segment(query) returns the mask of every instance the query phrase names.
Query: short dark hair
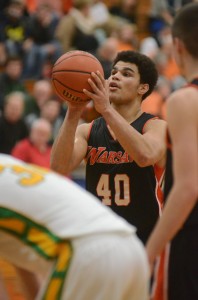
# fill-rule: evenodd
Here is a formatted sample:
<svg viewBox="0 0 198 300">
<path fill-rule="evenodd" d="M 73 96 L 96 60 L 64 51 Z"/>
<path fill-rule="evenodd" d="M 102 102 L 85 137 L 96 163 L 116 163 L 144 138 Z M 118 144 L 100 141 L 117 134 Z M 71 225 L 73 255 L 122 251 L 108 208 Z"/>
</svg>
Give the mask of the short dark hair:
<svg viewBox="0 0 198 300">
<path fill-rule="evenodd" d="M 146 99 L 145 98 L 151 94 L 155 87 L 158 79 L 158 74 L 157 69 L 153 61 L 147 56 L 138 52 L 127 50 L 128 51 L 123 51 L 119 52 L 113 62 L 113 67 L 119 61 L 128 62 L 136 65 L 138 69 L 140 76 L 140 83 L 145 83 L 149 85 L 149 90 L 143 95 L 142 100 Z"/>
<path fill-rule="evenodd" d="M 180 9 L 177 13 L 174 19 L 172 26 L 172 34 L 173 38 L 177 37 L 182 40 L 187 50 L 192 57 L 197 58 L 198 58 L 198 3 L 189 3 L 191 4 L 187 4 Z"/>
<path fill-rule="evenodd" d="M 23 63 L 23 61 L 21 56 L 19 55 L 9 55 L 6 60 L 5 65 L 6 66 L 11 62 L 16 62 L 16 61 L 21 63 L 22 65 Z"/>
</svg>

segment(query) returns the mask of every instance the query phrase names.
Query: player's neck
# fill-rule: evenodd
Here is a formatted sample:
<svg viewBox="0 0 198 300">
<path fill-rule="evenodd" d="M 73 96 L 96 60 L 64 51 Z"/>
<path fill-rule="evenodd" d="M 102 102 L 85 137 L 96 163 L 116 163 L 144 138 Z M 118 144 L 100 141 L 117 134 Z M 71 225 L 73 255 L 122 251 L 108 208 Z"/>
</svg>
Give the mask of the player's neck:
<svg viewBox="0 0 198 300">
<path fill-rule="evenodd" d="M 188 82 L 191 82 L 193 79 L 198 78 L 198 60 L 194 61 L 196 60 L 194 60 L 190 61 L 187 65 L 186 63 L 185 71 L 184 74 L 185 72 L 185 77 Z"/>
<path fill-rule="evenodd" d="M 129 106 L 125 105 L 118 105 L 120 106 L 113 105 L 114 109 L 130 124 L 139 117 L 142 113 L 141 107 L 138 103 L 138 105 L 134 104 L 132 105 L 130 104 Z"/>
</svg>

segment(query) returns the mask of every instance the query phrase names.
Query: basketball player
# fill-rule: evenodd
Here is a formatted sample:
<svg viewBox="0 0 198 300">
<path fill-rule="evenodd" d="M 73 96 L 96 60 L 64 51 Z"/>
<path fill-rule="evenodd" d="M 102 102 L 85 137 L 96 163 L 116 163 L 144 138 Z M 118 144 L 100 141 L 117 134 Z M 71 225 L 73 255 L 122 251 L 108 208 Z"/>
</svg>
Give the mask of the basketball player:
<svg viewBox="0 0 198 300">
<path fill-rule="evenodd" d="M 149 268 L 144 247 L 135 234 L 135 228 L 114 213 L 107 207 L 101 204 L 98 199 L 66 178 L 35 166 L 26 164 L 10 156 L 0 154 L 0 188 L 1 192 L 0 203 L 0 256 L 17 266 L 41 276 L 45 279 L 45 283 L 41 288 L 36 299 L 55 300 L 86 300 L 90 299 L 105 300 L 146 300 L 148 293 Z"/>
<path fill-rule="evenodd" d="M 167 165 L 165 179 L 165 207 L 163 211 L 162 216 L 152 233 L 147 245 L 148 256 L 152 267 L 156 257 L 160 254 L 167 244 L 164 256 L 168 265 L 165 269 L 165 275 L 164 288 L 162 291 L 157 284 L 154 293 L 154 299 L 183 300 L 198 299 L 198 38 L 198 3 L 185 5 L 177 14 L 172 25 L 173 47 L 173 52 L 177 63 L 183 75 L 188 82 L 187 86 L 176 91 L 171 95 L 167 102 L 168 108 L 168 148 Z"/>
<path fill-rule="evenodd" d="M 131 51 L 125 51 L 119 53 L 114 62 L 110 78 L 107 83 L 100 74 L 93 73 L 92 78 L 89 82 L 93 90 L 93 94 L 85 90 L 84 93 L 94 101 L 95 108 L 103 116 L 88 124 L 77 125 L 84 106 L 68 103 L 68 108 L 66 116 L 52 149 L 51 164 L 52 169 L 62 174 L 66 175 L 76 168 L 84 158 L 86 162 L 86 188 L 106 205 L 110 207 L 119 215 L 123 217 L 130 223 L 136 226 L 138 237 L 145 243 L 159 215 L 161 207 L 160 199 L 161 195 L 160 183 L 163 176 L 165 157 L 165 133 L 166 123 L 152 115 L 142 112 L 141 103 L 152 91 L 156 83 L 158 75 L 153 62 L 147 56 Z"/>
</svg>

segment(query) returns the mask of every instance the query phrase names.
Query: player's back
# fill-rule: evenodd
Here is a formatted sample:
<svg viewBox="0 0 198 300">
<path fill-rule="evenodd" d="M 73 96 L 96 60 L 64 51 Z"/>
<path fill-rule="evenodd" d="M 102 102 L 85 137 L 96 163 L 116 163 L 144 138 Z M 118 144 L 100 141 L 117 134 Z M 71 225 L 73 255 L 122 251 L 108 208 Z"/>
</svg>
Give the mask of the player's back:
<svg viewBox="0 0 198 300">
<path fill-rule="evenodd" d="M 18 160 L 6 155 L 0 155 L 0 187 L 1 191 L 0 206 L 0 217 L 11 211 L 17 212 L 15 216 L 28 222 L 30 220 L 36 223 L 45 226 L 60 238 L 71 238 L 96 233 L 112 232 L 117 231 L 126 233 L 135 231 L 135 229 L 122 219 L 118 217 L 109 209 L 103 205 L 93 196 L 69 180 L 48 170 L 31 165 L 26 164 Z"/>
<path fill-rule="evenodd" d="M 188 84 L 179 90 L 175 92 L 176 97 L 175 105 L 177 105 L 177 101 L 179 105 L 183 107 L 183 112 L 187 117 L 188 118 L 187 122 L 191 124 L 191 128 L 195 126 L 196 128 L 197 140 L 198 142 L 198 79 L 194 79 Z M 171 189 L 173 185 L 174 180 L 173 175 L 172 150 L 172 146 L 171 139 L 168 131 L 167 136 L 167 157 L 166 166 L 165 179 L 164 194 L 165 202 Z M 198 200 L 197 203 L 186 221 L 184 227 L 187 226 L 197 225 L 198 223 Z M 175 98 L 173 98 L 173 102 L 174 100 Z M 197 143 L 197 147 L 198 149 L 198 145 Z M 188 145 L 185 146 L 188 147 Z M 189 118 L 190 115 L 190 120 Z M 198 170 L 198 165 L 197 168 Z"/>
</svg>

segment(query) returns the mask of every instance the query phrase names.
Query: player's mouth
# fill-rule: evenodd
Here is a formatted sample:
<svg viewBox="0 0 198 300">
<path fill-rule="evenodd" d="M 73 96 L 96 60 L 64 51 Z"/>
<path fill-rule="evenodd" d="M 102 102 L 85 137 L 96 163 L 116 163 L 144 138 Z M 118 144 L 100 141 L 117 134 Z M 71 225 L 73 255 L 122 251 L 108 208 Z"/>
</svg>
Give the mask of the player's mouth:
<svg viewBox="0 0 198 300">
<path fill-rule="evenodd" d="M 114 91 L 120 88 L 118 85 L 115 81 L 111 81 L 109 84 L 109 89 L 110 91 Z"/>
</svg>

